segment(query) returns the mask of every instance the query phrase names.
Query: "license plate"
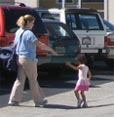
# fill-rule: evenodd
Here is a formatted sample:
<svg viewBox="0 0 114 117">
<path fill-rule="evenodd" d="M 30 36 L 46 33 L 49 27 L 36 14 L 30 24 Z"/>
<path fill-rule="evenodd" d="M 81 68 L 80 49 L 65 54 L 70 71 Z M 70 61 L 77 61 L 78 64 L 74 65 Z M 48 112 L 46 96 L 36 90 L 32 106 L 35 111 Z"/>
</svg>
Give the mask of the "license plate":
<svg viewBox="0 0 114 117">
<path fill-rule="evenodd" d="M 85 37 L 83 38 L 82 39 L 82 44 L 85 45 L 91 45 L 91 38 L 89 37 Z"/>
</svg>

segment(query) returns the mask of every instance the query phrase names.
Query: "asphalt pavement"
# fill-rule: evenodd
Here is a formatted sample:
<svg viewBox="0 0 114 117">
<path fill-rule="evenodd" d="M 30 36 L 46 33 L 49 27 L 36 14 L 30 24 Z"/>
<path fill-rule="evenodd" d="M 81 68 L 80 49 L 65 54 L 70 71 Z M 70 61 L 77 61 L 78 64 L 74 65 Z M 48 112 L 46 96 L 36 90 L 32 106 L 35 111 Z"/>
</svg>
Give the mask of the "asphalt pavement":
<svg viewBox="0 0 114 117">
<path fill-rule="evenodd" d="M 111 81 L 113 82 L 107 82 L 109 83 L 95 85 L 94 87 L 90 87 L 89 91 L 87 92 L 86 92 L 88 104 L 90 106 L 87 108 L 76 108 L 76 98 L 75 98 L 73 90 L 71 90 L 67 92 L 62 92 L 58 94 L 55 94 L 50 96 L 46 96 L 46 98 L 48 101 L 47 105 L 43 108 L 38 107 L 34 107 L 34 104 L 30 94 L 30 91 L 24 91 L 23 94 L 23 100 L 21 104 L 20 102 L 20 106 L 8 106 L 7 104 L 9 96 L 9 94 L 0 96 L 0 117 L 74 117 L 72 116 L 79 117 L 114 117 L 114 84 L 113 80 Z M 111 78 L 109 79 L 113 79 L 114 78 L 114 76 L 112 75 L 107 77 Z M 97 77 L 99 77 L 98 75 Z"/>
</svg>

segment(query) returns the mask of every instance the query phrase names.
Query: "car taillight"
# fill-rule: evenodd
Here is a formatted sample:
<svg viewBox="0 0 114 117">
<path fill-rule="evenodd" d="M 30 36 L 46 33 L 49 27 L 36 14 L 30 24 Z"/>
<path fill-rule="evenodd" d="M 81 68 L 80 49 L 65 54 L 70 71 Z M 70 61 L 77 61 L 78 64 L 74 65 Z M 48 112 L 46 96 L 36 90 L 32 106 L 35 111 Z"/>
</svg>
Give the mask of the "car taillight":
<svg viewBox="0 0 114 117">
<path fill-rule="evenodd" d="M 109 46 L 110 40 L 111 39 L 107 36 L 105 36 L 104 39 L 104 44 L 105 46 Z"/>
<path fill-rule="evenodd" d="M 2 36 L 1 38 L 0 36 L 0 46 L 3 47 L 8 45 L 8 43 L 6 37 Z"/>
<path fill-rule="evenodd" d="M 114 46 L 114 38 L 113 38 L 109 36 L 105 36 L 104 40 L 105 46 Z"/>
</svg>

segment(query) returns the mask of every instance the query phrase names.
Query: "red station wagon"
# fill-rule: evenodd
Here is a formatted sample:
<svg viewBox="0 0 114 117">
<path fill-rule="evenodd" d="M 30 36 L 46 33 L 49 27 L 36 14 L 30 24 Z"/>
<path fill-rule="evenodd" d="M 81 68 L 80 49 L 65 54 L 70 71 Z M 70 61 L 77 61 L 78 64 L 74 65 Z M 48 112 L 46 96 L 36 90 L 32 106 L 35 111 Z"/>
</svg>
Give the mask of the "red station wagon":
<svg viewBox="0 0 114 117">
<path fill-rule="evenodd" d="M 35 24 L 33 28 L 33 31 L 35 34 L 39 39 L 41 41 L 47 44 L 48 44 L 48 36 L 43 23 L 40 18 L 38 14 L 36 14 L 34 10 L 32 8 L 24 6 L 11 5 L 5 4 L 7 5 L 3 4 L 1 5 L 0 6 L 0 47 L 6 46 L 10 45 L 13 41 L 14 37 L 14 34 L 15 32 L 18 28 L 16 24 L 17 19 L 21 16 L 26 14 L 30 14 L 34 16 L 36 19 Z M 38 50 L 37 54 L 42 55 L 46 55 L 47 53 L 48 52 L 44 51 L 38 49 Z"/>
</svg>

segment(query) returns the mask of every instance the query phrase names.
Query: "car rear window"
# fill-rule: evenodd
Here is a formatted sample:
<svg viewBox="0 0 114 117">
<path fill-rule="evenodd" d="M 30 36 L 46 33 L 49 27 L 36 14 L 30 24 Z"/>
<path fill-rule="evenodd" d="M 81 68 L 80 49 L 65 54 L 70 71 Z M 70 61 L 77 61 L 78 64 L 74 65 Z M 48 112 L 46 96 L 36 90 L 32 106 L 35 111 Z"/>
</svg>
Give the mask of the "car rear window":
<svg viewBox="0 0 114 117">
<path fill-rule="evenodd" d="M 105 20 L 103 20 L 104 23 L 106 27 L 107 32 L 114 31 L 114 25 L 109 22 Z"/>
<path fill-rule="evenodd" d="M 48 31 L 49 36 L 54 37 L 51 39 L 57 39 L 55 38 L 64 39 L 68 38 L 71 39 L 75 39 L 78 37 L 76 36 L 75 35 L 72 31 L 71 32 L 69 28 L 67 28 L 67 26 L 61 23 L 53 22 L 44 22 L 45 25 L 47 29 L 47 33 Z"/>
<path fill-rule="evenodd" d="M 76 30 L 103 30 L 103 27 L 97 15 L 95 14 L 96 15 L 92 14 L 87 14 L 83 13 L 85 14 L 81 13 L 79 14 L 73 13 L 67 13 L 66 16 L 66 20 L 69 27 L 71 27 L 71 29 Z"/>
<path fill-rule="evenodd" d="M 27 14 L 31 14 L 32 15 L 36 18 L 34 27 L 33 28 L 33 32 L 36 33 L 46 33 L 46 30 L 42 21 L 41 20 L 41 19 L 37 13 L 33 10 L 29 9 L 5 9 L 4 11 L 6 23 L 5 27 L 6 25 L 6 32 L 15 32 L 18 28 L 16 24 L 18 18 L 23 15 Z"/>
</svg>

